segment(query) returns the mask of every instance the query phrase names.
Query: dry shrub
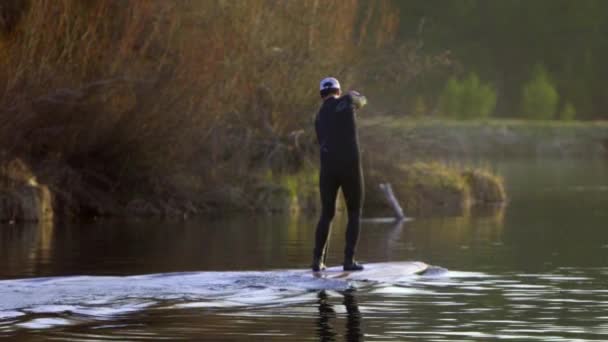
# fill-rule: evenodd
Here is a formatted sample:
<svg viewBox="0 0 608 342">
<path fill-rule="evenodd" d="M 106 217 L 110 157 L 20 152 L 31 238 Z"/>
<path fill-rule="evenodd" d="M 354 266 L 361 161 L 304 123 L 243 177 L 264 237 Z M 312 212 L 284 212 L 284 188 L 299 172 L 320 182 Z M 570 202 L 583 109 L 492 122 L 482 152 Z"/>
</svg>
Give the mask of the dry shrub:
<svg viewBox="0 0 608 342">
<path fill-rule="evenodd" d="M 504 187 L 504 182 L 502 178 L 491 172 L 486 170 L 477 168 L 478 169 L 469 169 L 462 172 L 462 174 L 469 187 L 474 200 L 477 203 L 485 204 L 498 203 L 503 203 L 507 199 Z"/>
<path fill-rule="evenodd" d="M 0 189 L 10 189 L 18 185 L 25 185 L 23 184 L 36 185 L 36 179 L 31 170 L 29 166 L 24 163 L 21 159 L 16 158 L 11 160 L 0 160 Z"/>
<path fill-rule="evenodd" d="M 47 0 L 23 1 L 11 0 L 0 6 L 1 51 L 0 56 L 0 107 L 0 144 L 12 154 L 23 154 L 39 159 L 62 160 L 77 168 L 92 168 L 118 181 L 187 172 L 198 172 L 203 180 L 201 186 L 230 178 L 242 180 L 251 169 L 291 159 L 294 152 L 293 133 L 308 125 L 317 103 L 316 85 L 319 78 L 331 74 L 342 78 L 346 84 L 353 83 L 352 68 L 365 42 L 374 41 L 379 47 L 392 41 L 396 31 L 397 17 L 388 0 L 365 2 L 354 0 L 271 1 L 267 0 L 233 1 L 189 1 Z"/>
<path fill-rule="evenodd" d="M 41 221 L 53 218 L 53 198 L 47 186 L 39 185 L 35 176 L 29 166 L 22 160 L 17 158 L 11 159 L 4 155 L 0 155 L 0 223 L 4 222 L 27 221 Z"/>
</svg>

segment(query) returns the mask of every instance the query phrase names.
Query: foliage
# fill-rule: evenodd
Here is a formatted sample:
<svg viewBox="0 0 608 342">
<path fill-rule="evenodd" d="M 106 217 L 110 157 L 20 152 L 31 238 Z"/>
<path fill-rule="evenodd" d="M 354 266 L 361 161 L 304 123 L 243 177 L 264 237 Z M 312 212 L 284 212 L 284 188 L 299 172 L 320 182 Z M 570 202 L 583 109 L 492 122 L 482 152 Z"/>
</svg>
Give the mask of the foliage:
<svg viewBox="0 0 608 342">
<path fill-rule="evenodd" d="M 441 98 L 441 111 L 444 116 L 461 119 L 484 118 L 489 116 L 494 110 L 496 103 L 496 96 L 495 92 L 489 85 L 481 83 L 477 75 L 471 72 L 468 77 L 461 81 L 454 78 L 450 78 L 447 83 Z"/>
<path fill-rule="evenodd" d="M 366 3 L 356 0 L 300 1 L 276 2 L 264 0 L 238 1 L 150 1 L 6 0 L 0 7 L 0 90 L 0 145 L 11 154 L 27 156 L 37 161 L 50 159 L 66 163 L 102 182 L 109 189 L 130 188 L 146 178 L 188 173 L 197 175 L 196 191 L 206 191 L 227 181 L 237 183 L 249 183 L 252 170 L 270 167 L 278 169 L 300 162 L 301 130 L 310 128 L 310 116 L 318 105 L 317 81 L 323 76 L 336 75 L 346 87 L 356 81 L 351 69 L 357 54 L 372 40 L 377 52 L 392 41 L 398 17 L 389 0 Z"/>
<path fill-rule="evenodd" d="M 496 110 L 496 116 L 511 117 L 517 116 L 522 102 L 521 89 L 528 79 L 530 70 L 539 62 L 545 65 L 562 97 L 567 97 L 577 111 L 577 118 L 588 119 L 608 119 L 608 98 L 606 94 L 605 77 L 608 73 L 608 46 L 605 39 L 608 28 L 608 0 L 541 0 L 529 1 L 521 0 L 499 1 L 475 0 L 418 0 L 406 1 L 394 0 L 401 12 L 399 39 L 416 39 L 424 43 L 424 49 L 429 52 L 448 51 L 453 61 L 451 69 L 452 75 L 464 71 L 476 71 L 481 79 L 488 80 L 497 86 L 499 101 Z M 417 81 L 424 83 L 426 87 L 419 87 L 418 91 L 424 91 L 426 96 L 438 96 L 450 74 L 446 73 L 443 78 L 435 79 L 424 77 Z"/>
<path fill-rule="evenodd" d="M 522 93 L 522 112 L 526 118 L 533 119 L 545 119 L 543 120 L 553 119 L 555 116 L 559 99 L 559 96 L 555 87 L 552 83 L 545 69 L 539 66 L 535 70 L 532 78 L 523 86 Z"/>
<path fill-rule="evenodd" d="M 465 180 L 475 201 L 479 203 L 503 203 L 506 199 L 506 193 L 504 187 L 504 181 L 501 177 L 486 169 L 478 168 L 468 168 L 462 172 L 462 176 Z"/>
<path fill-rule="evenodd" d="M 561 111 L 559 117 L 560 119 L 565 121 L 574 120 L 576 116 L 576 110 L 574 106 L 570 103 L 569 102 L 564 105 L 564 106 Z"/>
<path fill-rule="evenodd" d="M 419 118 L 427 114 L 427 106 L 423 97 L 421 96 L 416 96 L 413 103 L 412 110 L 412 115 L 417 118 Z"/>
</svg>

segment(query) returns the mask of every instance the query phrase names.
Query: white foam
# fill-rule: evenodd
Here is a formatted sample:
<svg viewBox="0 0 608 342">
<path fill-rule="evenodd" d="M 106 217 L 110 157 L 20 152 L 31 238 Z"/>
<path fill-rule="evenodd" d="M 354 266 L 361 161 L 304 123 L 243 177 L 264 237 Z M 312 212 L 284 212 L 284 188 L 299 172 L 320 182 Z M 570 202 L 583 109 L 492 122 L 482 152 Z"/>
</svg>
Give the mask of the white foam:
<svg viewBox="0 0 608 342">
<path fill-rule="evenodd" d="M 384 287 L 372 290 L 371 293 L 380 294 L 387 294 L 408 295 L 434 295 L 435 292 L 427 290 L 418 289 L 413 287 L 386 286 Z"/>
<path fill-rule="evenodd" d="M 18 317 L 25 315 L 25 313 L 19 311 L 7 310 L 5 311 L 0 311 L 0 319 L 8 319 Z"/>
<path fill-rule="evenodd" d="M 98 306 L 90 307 L 82 306 L 75 308 L 72 312 L 76 314 L 90 316 L 98 317 L 105 316 L 115 316 L 128 313 L 140 311 L 151 306 L 155 304 L 155 302 L 131 303 L 127 302 L 125 303 L 119 303 L 114 305 L 110 307 L 104 307 Z"/>
<path fill-rule="evenodd" d="M 33 313 L 53 313 L 70 312 L 74 312 L 75 309 L 76 311 L 76 307 L 71 305 L 41 305 L 37 306 L 25 309 L 25 311 Z"/>
<path fill-rule="evenodd" d="M 203 302 L 196 302 L 184 303 L 176 304 L 169 307 L 171 308 L 218 308 L 239 307 L 245 304 L 221 300 L 223 301 Z"/>
<path fill-rule="evenodd" d="M 494 276 L 479 272 L 470 272 L 452 271 L 448 271 L 446 275 L 446 277 L 451 278 L 487 278 L 494 277 Z"/>
<path fill-rule="evenodd" d="M 58 326 L 63 326 L 72 324 L 71 322 L 65 319 L 59 318 L 37 318 L 26 322 L 17 324 L 17 326 L 28 329 L 46 329 Z"/>
</svg>

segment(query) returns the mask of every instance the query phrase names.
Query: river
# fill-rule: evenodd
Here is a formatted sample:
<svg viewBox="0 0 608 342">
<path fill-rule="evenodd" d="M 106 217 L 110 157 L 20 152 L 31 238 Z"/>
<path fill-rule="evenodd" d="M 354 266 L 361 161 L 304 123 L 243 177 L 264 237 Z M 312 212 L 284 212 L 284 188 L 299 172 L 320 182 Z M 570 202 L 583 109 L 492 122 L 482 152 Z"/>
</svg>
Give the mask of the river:
<svg viewBox="0 0 608 342">
<path fill-rule="evenodd" d="M 608 340 L 608 165 L 606 161 L 574 160 L 512 160 L 489 164 L 505 177 L 509 199 L 507 207 L 475 208 L 461 216 L 416 218 L 402 224 L 363 222 L 358 258 L 364 262 L 421 261 L 449 269 L 432 276 L 416 276 L 394 283 L 364 283 L 348 289 L 331 286 L 324 290 L 314 289 L 319 284 L 290 284 L 275 270 L 307 268 L 310 261 L 315 218 L 302 215 L 244 216 L 207 220 L 171 221 L 102 220 L 79 224 L 3 225 L 0 232 L 0 338 L 23 340 L 130 340 L 167 339 L 219 340 L 428 341 L 481 341 L 494 340 L 593 341 Z M 338 264 L 343 246 L 344 219 L 339 216 L 332 231 L 329 264 Z"/>
</svg>

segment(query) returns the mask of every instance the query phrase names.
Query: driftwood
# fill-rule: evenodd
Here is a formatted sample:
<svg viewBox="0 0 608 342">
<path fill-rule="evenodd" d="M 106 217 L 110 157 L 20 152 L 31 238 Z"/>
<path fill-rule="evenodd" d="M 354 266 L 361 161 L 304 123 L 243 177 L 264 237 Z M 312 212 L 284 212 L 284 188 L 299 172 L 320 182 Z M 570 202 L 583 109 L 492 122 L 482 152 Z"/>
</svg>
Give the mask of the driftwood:
<svg viewBox="0 0 608 342">
<path fill-rule="evenodd" d="M 401 207 L 392 190 L 390 183 L 382 183 L 378 185 L 383 193 L 388 204 L 393 210 L 395 214 L 395 221 L 401 221 L 406 218 L 402 208 Z"/>
</svg>

